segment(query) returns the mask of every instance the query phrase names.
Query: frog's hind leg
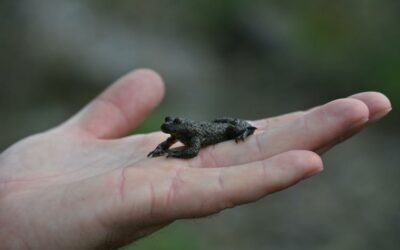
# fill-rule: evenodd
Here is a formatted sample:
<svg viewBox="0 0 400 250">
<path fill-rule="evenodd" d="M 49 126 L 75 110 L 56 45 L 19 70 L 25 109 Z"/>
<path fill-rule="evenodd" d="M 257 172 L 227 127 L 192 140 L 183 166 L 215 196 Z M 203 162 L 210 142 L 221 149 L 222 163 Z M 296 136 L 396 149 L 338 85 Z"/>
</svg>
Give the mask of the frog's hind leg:
<svg viewBox="0 0 400 250">
<path fill-rule="evenodd" d="M 258 128 L 251 126 L 248 127 L 242 131 L 238 135 L 235 139 L 235 141 L 237 144 L 240 140 L 243 141 L 248 137 L 254 133 L 254 131 Z"/>
<path fill-rule="evenodd" d="M 190 145 L 172 149 L 167 150 L 167 157 L 184 158 L 184 159 L 191 158 L 197 156 L 201 148 L 201 144 L 200 140 L 193 140 Z"/>
</svg>

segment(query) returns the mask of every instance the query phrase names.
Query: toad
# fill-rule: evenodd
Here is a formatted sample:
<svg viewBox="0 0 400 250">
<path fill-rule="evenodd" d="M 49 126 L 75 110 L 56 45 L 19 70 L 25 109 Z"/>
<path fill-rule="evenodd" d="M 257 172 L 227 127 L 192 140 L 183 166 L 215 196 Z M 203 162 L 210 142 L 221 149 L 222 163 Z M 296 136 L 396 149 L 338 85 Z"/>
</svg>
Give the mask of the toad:
<svg viewBox="0 0 400 250">
<path fill-rule="evenodd" d="M 165 141 L 159 144 L 153 151 L 148 154 L 148 157 L 158 157 L 166 154 L 167 157 L 184 158 L 192 158 L 198 155 L 199 152 L 202 147 L 233 139 L 238 143 L 239 141 L 243 141 L 249 136 L 253 134 L 256 128 L 247 122 L 247 121 L 235 118 L 223 118 L 214 120 L 211 122 L 197 121 L 181 118 L 176 118 L 166 117 L 164 122 L 161 127 L 161 131 L 170 135 L 170 137 Z M 185 145 L 182 147 L 170 149 L 171 146 L 178 141 Z"/>
</svg>

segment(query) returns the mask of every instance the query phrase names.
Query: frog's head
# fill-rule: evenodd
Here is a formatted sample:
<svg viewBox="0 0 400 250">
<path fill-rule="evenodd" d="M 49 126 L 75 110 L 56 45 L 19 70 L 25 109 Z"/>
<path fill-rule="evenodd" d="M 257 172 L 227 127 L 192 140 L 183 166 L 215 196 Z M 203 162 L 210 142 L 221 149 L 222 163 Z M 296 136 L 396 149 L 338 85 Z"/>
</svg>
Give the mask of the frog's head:
<svg viewBox="0 0 400 250">
<path fill-rule="evenodd" d="M 164 122 L 161 127 L 162 132 L 170 134 L 173 134 L 178 133 L 187 129 L 188 127 L 188 123 L 185 119 L 181 118 L 176 118 L 166 117 Z"/>
</svg>

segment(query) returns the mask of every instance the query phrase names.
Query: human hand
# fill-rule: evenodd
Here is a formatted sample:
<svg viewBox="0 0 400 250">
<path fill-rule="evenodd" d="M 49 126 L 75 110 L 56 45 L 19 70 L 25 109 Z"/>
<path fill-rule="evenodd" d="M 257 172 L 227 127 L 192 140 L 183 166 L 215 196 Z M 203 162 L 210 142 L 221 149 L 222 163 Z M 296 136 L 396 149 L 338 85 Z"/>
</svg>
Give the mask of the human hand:
<svg viewBox="0 0 400 250">
<path fill-rule="evenodd" d="M 310 110 L 252 122 L 258 128 L 255 134 L 247 139 L 245 143 L 225 142 L 202 149 L 198 157 L 188 160 L 145 157 L 156 145 L 168 136 L 160 132 L 124 137 L 131 129 L 135 128 L 160 101 L 163 95 L 163 84 L 159 76 L 149 70 L 138 70 L 122 78 L 67 122 L 49 131 L 29 137 L 15 144 L 0 155 L 0 241 L 4 249 L 107 249 L 120 246 L 151 233 L 178 219 L 206 216 L 237 205 L 258 200 L 268 194 L 288 187 L 322 170 L 322 160 L 315 152 L 321 153 L 343 140 L 358 132 L 370 122 L 378 120 L 390 112 L 390 101 L 380 93 L 368 92 L 337 100 Z"/>
</svg>

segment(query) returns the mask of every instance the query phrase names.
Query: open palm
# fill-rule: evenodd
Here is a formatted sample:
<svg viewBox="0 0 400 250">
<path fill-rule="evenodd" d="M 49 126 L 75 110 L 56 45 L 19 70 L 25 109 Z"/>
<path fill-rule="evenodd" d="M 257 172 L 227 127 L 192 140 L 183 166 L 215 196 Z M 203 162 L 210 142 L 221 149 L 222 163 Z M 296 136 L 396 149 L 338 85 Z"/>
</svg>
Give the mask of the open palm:
<svg viewBox="0 0 400 250">
<path fill-rule="evenodd" d="M 268 194 L 290 186 L 322 170 L 322 162 L 317 153 L 321 153 L 359 131 L 369 122 L 379 120 L 390 111 L 390 103 L 386 97 L 378 93 L 368 92 L 337 100 L 310 110 L 252 122 L 258 128 L 255 134 L 247 139 L 245 143 L 225 142 L 203 149 L 197 157 L 189 160 L 158 158 L 146 158 L 147 154 L 168 136 L 160 132 L 124 137 L 131 129 L 135 128 L 160 101 L 163 95 L 163 84 L 159 76 L 149 70 L 137 70 L 119 80 L 69 121 L 47 132 L 35 135 L 18 142 L 0 155 L 0 241 L 5 249 L 107 249 L 120 246 L 153 232 L 177 219 L 204 216 L 244 203 L 254 201 Z"/>
</svg>

